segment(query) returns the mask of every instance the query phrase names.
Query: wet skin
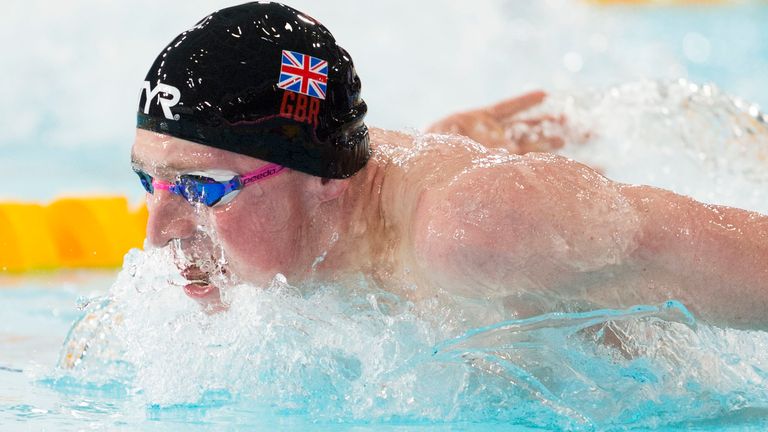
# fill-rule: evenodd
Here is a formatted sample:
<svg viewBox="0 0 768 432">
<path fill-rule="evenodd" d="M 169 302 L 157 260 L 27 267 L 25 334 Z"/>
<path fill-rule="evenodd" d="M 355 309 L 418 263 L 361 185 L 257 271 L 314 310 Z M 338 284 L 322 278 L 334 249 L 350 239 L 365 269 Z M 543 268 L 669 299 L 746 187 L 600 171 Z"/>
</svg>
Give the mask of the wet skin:
<svg viewBox="0 0 768 432">
<path fill-rule="evenodd" d="M 414 300 L 436 297 L 482 299 L 489 304 L 503 305 L 502 318 L 488 313 L 477 321 L 526 316 L 554 310 L 603 307 L 617 308 L 678 299 L 707 322 L 738 327 L 764 328 L 768 322 L 768 222 L 767 216 L 734 208 L 708 206 L 660 189 L 614 183 L 585 165 L 547 153 L 530 153 L 522 156 L 483 146 L 460 136 L 427 135 L 416 136 L 372 128 L 371 133 L 372 158 L 365 168 L 349 179 L 328 181 L 291 171 L 244 190 L 233 201 L 221 207 L 196 209 L 177 196 L 161 191 L 146 197 L 150 216 L 146 233 L 151 246 L 162 246 L 175 239 L 191 245 L 201 213 L 214 229 L 229 264 L 226 271 L 261 287 L 278 271 L 294 284 L 310 281 L 343 281 L 348 277 L 362 273 L 381 287 Z M 139 129 L 133 149 L 133 159 L 150 173 L 166 180 L 178 173 L 211 169 L 225 169 L 240 173 L 254 170 L 267 162 Z M 218 307 L 218 290 L 196 299 L 208 307 Z"/>
</svg>

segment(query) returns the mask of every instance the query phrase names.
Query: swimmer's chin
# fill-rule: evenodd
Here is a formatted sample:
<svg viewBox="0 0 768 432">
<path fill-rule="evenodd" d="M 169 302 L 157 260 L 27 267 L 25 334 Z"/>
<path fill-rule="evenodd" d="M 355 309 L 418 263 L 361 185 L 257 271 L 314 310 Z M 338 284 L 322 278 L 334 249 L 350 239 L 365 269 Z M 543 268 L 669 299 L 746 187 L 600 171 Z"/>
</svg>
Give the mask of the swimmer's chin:
<svg viewBox="0 0 768 432">
<path fill-rule="evenodd" d="M 194 282 L 188 284 L 183 287 L 185 294 L 196 301 L 202 308 L 204 312 L 211 314 L 226 311 L 229 307 L 222 302 L 219 288 L 209 283 L 198 283 Z"/>
<path fill-rule="evenodd" d="M 219 288 L 210 282 L 210 275 L 197 266 L 193 265 L 181 270 L 181 274 L 189 283 L 184 285 L 183 289 L 186 295 L 198 302 L 206 313 L 214 313 L 226 310 L 227 306 L 222 302 Z"/>
<path fill-rule="evenodd" d="M 213 297 L 220 298 L 220 293 L 218 288 L 212 284 L 200 281 L 195 281 L 187 284 L 183 287 L 185 293 L 190 297 L 196 300 L 200 300 L 209 299 Z"/>
</svg>

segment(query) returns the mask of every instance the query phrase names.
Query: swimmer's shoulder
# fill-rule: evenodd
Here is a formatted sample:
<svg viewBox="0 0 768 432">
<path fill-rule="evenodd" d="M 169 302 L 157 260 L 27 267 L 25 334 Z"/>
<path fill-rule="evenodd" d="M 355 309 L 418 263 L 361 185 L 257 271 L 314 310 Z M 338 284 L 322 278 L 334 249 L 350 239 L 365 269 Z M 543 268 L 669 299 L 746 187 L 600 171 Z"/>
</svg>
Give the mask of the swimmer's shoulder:
<svg viewBox="0 0 768 432">
<path fill-rule="evenodd" d="M 393 178 L 399 174 L 408 178 L 409 186 L 413 188 L 419 179 L 429 184 L 439 183 L 450 178 L 463 170 L 475 159 L 489 153 L 495 153 L 496 149 L 489 149 L 466 137 L 458 135 L 449 135 L 430 133 L 424 133 L 417 131 L 405 132 L 370 128 L 372 159 L 376 164 L 389 166 Z"/>
<path fill-rule="evenodd" d="M 427 134 L 418 132 L 409 133 L 373 128 L 371 132 L 372 159 L 368 163 L 382 173 L 381 192 L 383 208 L 390 215 L 397 215 L 396 219 L 407 225 L 412 225 L 415 205 L 423 199 L 423 195 L 433 195 L 457 177 L 472 164 L 472 160 L 483 155 L 486 151 L 480 145 L 465 137 L 454 135 Z"/>
<path fill-rule="evenodd" d="M 554 266 L 569 262 L 567 256 L 552 256 L 550 251 L 563 249 L 556 239 L 567 238 L 564 244 L 604 245 L 591 238 L 595 231 L 593 222 L 601 215 L 615 213 L 622 201 L 619 191 L 612 183 L 590 168 L 566 158 L 545 153 L 503 157 L 498 153 L 490 153 L 485 157 L 474 159 L 463 171 L 449 181 L 435 184 L 422 192 L 414 213 L 412 227 L 413 250 L 419 268 L 426 269 L 438 279 L 441 287 L 457 286 L 490 287 L 520 271 L 523 276 L 548 276 Z M 612 239 L 607 227 L 598 233 L 600 238 Z M 486 291 L 482 295 L 494 295 Z"/>
</svg>

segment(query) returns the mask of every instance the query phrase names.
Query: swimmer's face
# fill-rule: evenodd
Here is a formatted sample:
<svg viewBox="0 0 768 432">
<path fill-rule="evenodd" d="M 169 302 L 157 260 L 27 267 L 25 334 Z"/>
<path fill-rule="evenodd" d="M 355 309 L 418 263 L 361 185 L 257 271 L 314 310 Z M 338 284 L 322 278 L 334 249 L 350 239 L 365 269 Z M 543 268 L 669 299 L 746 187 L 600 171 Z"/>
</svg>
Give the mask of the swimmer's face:
<svg viewBox="0 0 768 432">
<path fill-rule="evenodd" d="M 192 205 L 183 198 L 167 191 L 157 190 L 146 197 L 148 210 L 147 239 L 150 246 L 159 247 L 174 244 L 179 245 L 186 258 L 179 271 L 188 279 L 198 281 L 197 285 L 185 287 L 187 294 L 204 304 L 215 304 L 219 298 L 219 288 L 209 280 L 212 272 L 219 272 L 233 280 L 240 280 L 263 286 L 278 272 L 288 274 L 296 271 L 302 246 L 301 232 L 314 201 L 307 191 L 308 183 L 319 180 L 311 176 L 291 170 L 242 189 L 230 202 L 213 207 L 206 207 L 200 204 Z M 132 157 L 136 166 L 155 178 L 172 181 L 176 175 L 198 171 L 224 170 L 240 174 L 254 171 L 268 163 L 262 160 L 139 129 L 133 146 Z"/>
</svg>

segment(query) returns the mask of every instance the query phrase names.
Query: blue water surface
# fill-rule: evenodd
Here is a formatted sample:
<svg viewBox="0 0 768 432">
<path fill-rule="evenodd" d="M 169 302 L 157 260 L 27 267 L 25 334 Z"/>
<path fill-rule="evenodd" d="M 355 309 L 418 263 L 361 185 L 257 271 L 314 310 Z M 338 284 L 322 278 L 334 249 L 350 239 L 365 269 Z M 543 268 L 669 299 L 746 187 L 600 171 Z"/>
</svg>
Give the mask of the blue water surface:
<svg viewBox="0 0 768 432">
<path fill-rule="evenodd" d="M 472 329 L 452 338 L 423 345 L 410 327 L 418 322 L 407 314 L 384 315 L 375 308 L 343 312 L 362 334 L 373 324 L 383 335 L 368 335 L 372 348 L 394 331 L 403 365 L 389 372 L 392 377 L 370 384 L 394 383 L 414 371 L 416 387 L 427 385 L 413 394 L 417 410 L 402 410 L 375 391 L 374 403 L 362 417 L 352 402 L 343 400 L 345 386 L 357 385 L 365 359 L 311 345 L 321 332 L 306 340 L 287 327 L 252 353 L 263 349 L 280 350 L 283 343 L 289 348 L 272 360 L 302 366 L 299 370 L 288 367 L 282 376 L 268 377 L 269 369 L 240 369 L 237 375 L 244 383 L 255 378 L 268 388 L 271 382 L 294 390 L 276 391 L 269 397 L 251 393 L 235 380 L 230 386 L 204 389 L 192 402 L 148 403 L 145 390 L 135 387 L 136 365 L 112 363 L 107 371 L 90 368 L 87 378 L 51 369 L 70 323 L 81 313 L 71 306 L 85 297 L 93 298 L 113 275 L 106 273 L 60 274 L 37 277 L 0 291 L 0 299 L 8 312 L 1 334 L 6 348 L 0 358 L 0 422 L 5 430 L 48 429 L 173 430 L 398 430 L 760 430 L 768 425 L 768 399 L 765 394 L 766 358 L 748 356 L 765 349 L 765 335 L 725 331 L 700 326 L 681 304 L 673 302 L 657 306 L 640 306 L 620 311 L 608 310 L 553 314 Z M 653 330 L 656 348 L 650 350 L 649 341 L 624 339 L 626 345 L 617 350 L 605 332 L 629 332 L 636 323 L 645 334 Z M 188 344 L 189 353 L 174 349 L 172 340 L 165 358 L 167 373 L 184 373 L 185 361 L 200 348 Z M 285 314 L 254 330 L 262 335 L 287 323 L 318 322 L 305 311 L 295 316 Z M 710 367 L 725 375 L 713 381 L 700 374 L 701 361 L 712 361 Z M 463 391 L 454 392 L 456 377 L 467 380 Z M 304 353 L 312 358 L 295 363 L 294 356 Z M 270 293 L 256 301 L 271 301 Z M 248 339 L 246 330 L 239 337 Z M 743 372 L 748 368 L 758 375 Z"/>
</svg>

